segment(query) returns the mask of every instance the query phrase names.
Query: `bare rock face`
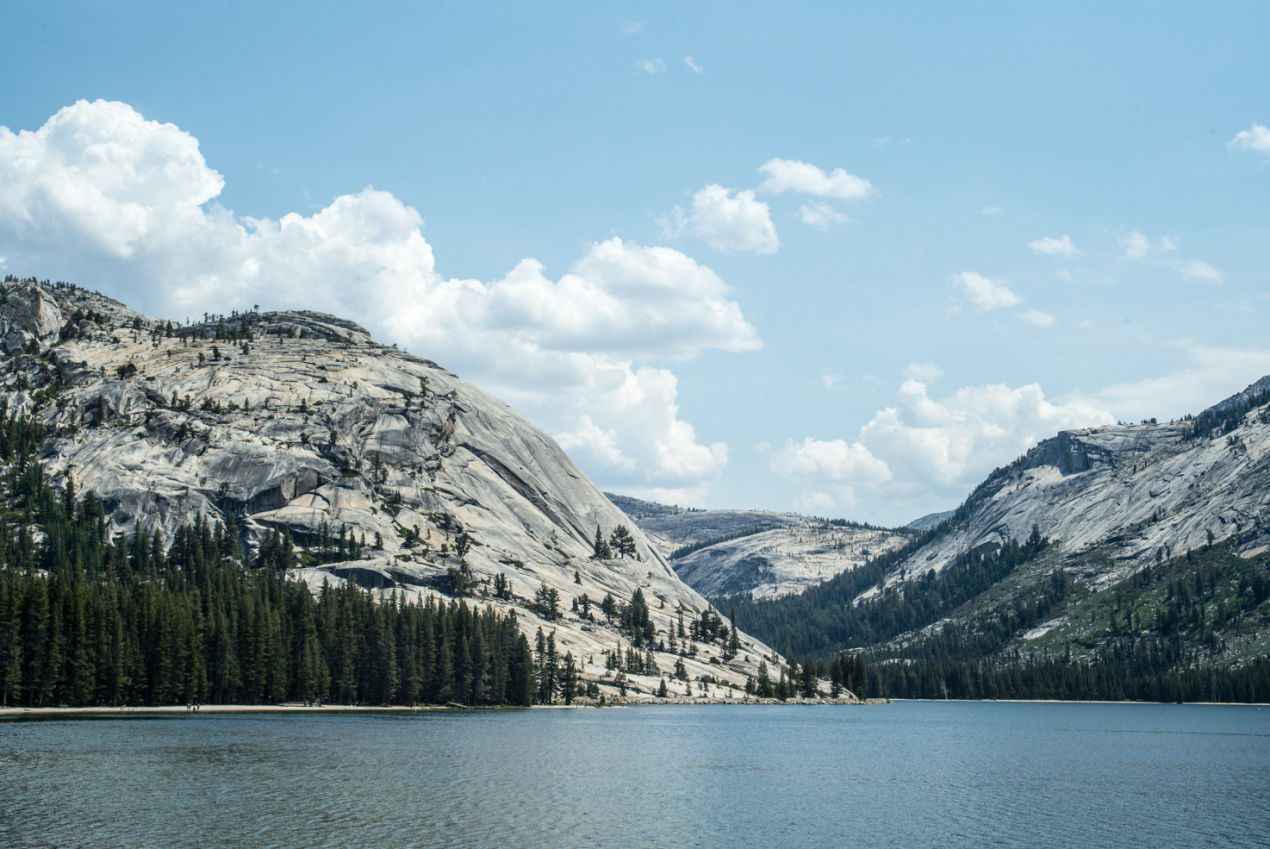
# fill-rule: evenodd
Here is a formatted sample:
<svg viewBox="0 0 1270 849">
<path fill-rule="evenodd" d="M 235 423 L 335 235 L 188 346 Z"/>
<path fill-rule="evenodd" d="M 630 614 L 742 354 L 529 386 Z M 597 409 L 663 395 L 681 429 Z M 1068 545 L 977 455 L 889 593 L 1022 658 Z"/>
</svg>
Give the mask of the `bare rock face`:
<svg viewBox="0 0 1270 849">
<path fill-rule="evenodd" d="M 856 568 L 874 557 L 901 545 L 908 537 L 903 533 L 882 529 L 838 526 L 805 518 L 799 524 L 765 531 L 718 543 L 692 552 L 672 561 L 677 574 L 693 588 L 710 597 L 745 593 L 756 599 L 772 598 L 801 592 L 842 572 Z"/>
<path fill-rule="evenodd" d="M 947 511 L 940 511 L 924 515 L 906 524 L 904 527 L 909 530 L 920 533 L 930 530 L 953 516 L 954 511 L 951 510 Z"/>
<path fill-rule="evenodd" d="M 34 284 L 7 285 L 3 290 L 3 300 L 0 304 L 0 348 L 6 355 L 25 348 L 33 341 L 42 349 L 55 341 L 63 324 L 63 317 L 55 301 L 44 287 Z"/>
<path fill-rule="evenodd" d="M 69 476 L 79 492 L 96 492 L 117 532 L 159 531 L 165 539 L 200 515 L 224 521 L 232 515 L 250 552 L 272 531 L 286 531 L 303 552 L 342 534 L 362 547 L 361 560 L 312 564 L 296 573 L 314 587 L 346 580 L 417 596 L 462 591 L 478 603 L 516 610 L 527 633 L 555 631 L 559 650 L 580 658 L 585 678 L 612 685 L 602 654 L 630 643 L 597 609 L 607 594 L 623 604 L 642 591 L 662 641 L 682 614 L 689 622 L 710 605 L 677 577 L 660 550 L 576 468 L 555 442 L 501 403 L 432 362 L 377 343 L 359 325 L 312 312 L 238 313 L 183 327 L 145 316 L 97 294 L 73 287 L 6 286 L 0 312 L 7 366 L 0 391 L 10 410 L 28 410 L 43 420 L 51 434 L 40 452 L 48 474 Z M 698 696 L 702 678 L 716 682 L 710 696 L 736 694 L 765 659 L 776 675 L 779 660 L 769 648 L 743 635 L 741 651 L 727 660 L 722 643 L 698 644 L 697 656 L 684 659 Z M 592 558 L 596 530 L 607 536 L 624 524 L 635 542 L 633 555 L 605 561 Z M 534 602 L 544 588 L 556 591 L 561 612 L 552 619 Z M 655 691 L 660 676 L 629 676 L 634 697 Z M 668 677 L 676 656 L 656 653 L 673 695 L 685 688 Z M 83 317 L 51 344 L 73 314 Z M 591 605 L 592 617 L 574 611 L 574 603 Z"/>
<path fill-rule="evenodd" d="M 909 535 L 898 531 L 823 520 L 795 514 L 752 510 L 699 510 L 668 506 L 610 493 L 607 497 L 632 517 L 649 538 L 668 558 L 677 575 L 694 589 L 710 598 L 744 593 L 758 599 L 798 593 L 904 543 Z"/>
<path fill-rule="evenodd" d="M 1079 576 L 1095 589 L 1108 587 L 1159 558 L 1176 556 L 1211 542 L 1235 538 L 1244 555 L 1264 551 L 1270 539 L 1270 377 L 1264 379 L 1192 420 L 1160 424 L 1118 425 L 1061 433 L 1038 444 L 1023 457 L 989 476 L 931 539 L 897 568 L 916 578 L 930 570 L 941 571 L 960 552 L 1027 536 L 1034 525 L 1072 556 L 1099 546 L 1113 553 L 1110 562 Z"/>
</svg>

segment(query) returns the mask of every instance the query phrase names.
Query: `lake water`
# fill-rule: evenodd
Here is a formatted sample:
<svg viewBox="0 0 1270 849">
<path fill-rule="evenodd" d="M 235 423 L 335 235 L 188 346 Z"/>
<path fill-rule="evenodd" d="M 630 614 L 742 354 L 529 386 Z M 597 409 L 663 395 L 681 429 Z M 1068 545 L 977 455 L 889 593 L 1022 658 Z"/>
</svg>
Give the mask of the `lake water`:
<svg viewBox="0 0 1270 849">
<path fill-rule="evenodd" d="M 900 703 L 888 706 L 702 706 L 413 714 L 197 715 L 151 718 L 0 722 L 0 846 L 14 847 L 615 847 L 1121 847 L 1267 846 L 1270 842 L 1270 708 L 1159 705 Z"/>
</svg>

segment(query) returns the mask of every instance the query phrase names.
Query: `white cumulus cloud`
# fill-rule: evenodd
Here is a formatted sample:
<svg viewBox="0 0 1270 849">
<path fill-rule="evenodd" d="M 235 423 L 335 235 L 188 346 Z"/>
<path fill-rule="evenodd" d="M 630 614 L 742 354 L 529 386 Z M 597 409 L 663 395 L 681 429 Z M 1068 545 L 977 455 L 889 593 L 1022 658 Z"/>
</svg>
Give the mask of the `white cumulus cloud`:
<svg viewBox="0 0 1270 849">
<path fill-rule="evenodd" d="M 873 191 L 870 181 L 847 172 L 841 168 L 836 168 L 828 173 L 815 165 L 802 161 L 773 158 L 758 169 L 767 176 L 758 190 L 773 194 L 781 194 L 788 191 L 822 197 L 850 200 L 868 197 Z"/>
<path fill-rule="evenodd" d="M 147 121 L 125 104 L 101 101 L 92 104 L 82 101 L 53 115 L 39 130 L 14 132 L 0 126 L 0 224 L 5 242 L 15 247 L 14 258 L 46 246 L 70 247 L 76 253 L 102 254 L 114 258 L 131 258 L 178 229 L 197 229 L 207 216 L 201 206 L 220 194 L 225 180 L 206 165 L 197 141 L 174 125 Z"/>
<path fill-rule="evenodd" d="M 771 470 L 782 477 L 798 479 L 818 479 L 837 482 L 866 483 L 877 483 L 891 479 L 891 473 L 886 463 L 873 455 L 868 448 L 858 442 L 850 443 L 842 439 L 822 440 L 807 437 L 800 444 L 789 441 L 770 461 Z"/>
<path fill-rule="evenodd" d="M 635 64 L 638 69 L 648 74 L 654 75 L 663 73 L 667 70 L 665 62 L 660 58 L 655 58 L 651 59 L 638 59 Z"/>
<path fill-rule="evenodd" d="M 692 56 L 688 55 L 683 57 L 683 61 L 686 67 L 687 67 L 693 72 L 700 75 L 704 73 L 704 68 L 694 60 Z"/>
<path fill-rule="evenodd" d="M 902 373 L 906 378 L 929 384 L 936 382 L 943 376 L 943 370 L 936 364 L 928 362 L 924 363 L 911 363 L 904 367 Z"/>
<path fill-rule="evenodd" d="M 986 311 L 1009 307 L 1021 303 L 1021 298 L 1014 293 L 1005 285 L 976 272 L 965 271 L 953 276 L 953 283 L 959 287 L 976 308 L 981 311 Z"/>
<path fill-rule="evenodd" d="M 771 218 L 769 204 L 756 200 L 754 190 L 734 191 L 712 183 L 694 194 L 692 211 L 686 213 L 676 206 L 667 228 L 675 236 L 686 235 L 701 239 L 717 250 L 728 252 L 752 252 L 762 254 L 773 254 L 779 249 L 779 238 Z"/>
<path fill-rule="evenodd" d="M 248 307 L 319 309 L 358 320 L 379 336 L 425 354 L 511 402 L 540 426 L 590 450 L 592 472 L 642 485 L 700 493 L 726 464 L 726 445 L 698 443 L 693 426 L 678 417 L 675 376 L 657 363 L 692 358 L 709 349 L 746 352 L 762 344 L 719 275 L 677 250 L 610 239 L 591 245 L 564 275 L 552 279 L 538 261 L 526 258 L 500 279 L 487 282 L 438 275 L 420 214 L 389 193 L 371 188 L 338 197 L 311 216 L 292 212 L 276 219 L 241 217 L 215 203 L 225 181 L 205 161 L 195 138 L 174 125 L 148 120 L 124 103 L 82 101 L 61 110 L 36 131 L 0 130 L 0 252 L 13 272 L 62 279 L 100 289 L 148 312 L 175 318 Z"/>
<path fill-rule="evenodd" d="M 1112 416 L 1093 402 L 1078 398 L 1060 404 L 1046 399 L 1037 383 L 1014 388 L 1003 384 L 960 387 L 949 398 L 931 399 L 926 384 L 910 379 L 900 386 L 895 405 L 881 410 L 861 429 L 859 441 L 888 464 L 897 480 L 918 488 L 927 484 L 963 493 L 993 468 L 1016 458 L 1038 441 L 1066 429 L 1113 423 Z"/>
<path fill-rule="evenodd" d="M 1153 243 L 1145 234 L 1135 230 L 1119 240 L 1119 244 L 1123 249 L 1125 258 L 1132 259 L 1141 259 L 1154 251 L 1164 253 L 1176 251 L 1178 246 L 1177 239 L 1171 236 L 1160 237 L 1158 241 Z"/>
<path fill-rule="evenodd" d="M 1013 387 L 1002 384 L 962 387 L 945 397 L 932 397 L 925 382 L 909 378 L 899 387 L 894 404 L 878 411 L 860 430 L 854 442 L 846 439 L 789 441 L 770 461 L 771 471 L 782 477 L 802 481 L 824 494 L 852 495 L 861 487 L 884 495 L 894 504 L 908 499 L 928 505 L 932 497 L 950 502 L 964 497 L 987 473 L 1025 453 L 1033 444 L 1062 430 L 1113 423 L 1115 418 L 1098 403 L 1078 397 L 1062 401 L 1048 400 L 1038 384 Z"/>
<path fill-rule="evenodd" d="M 1040 327 L 1050 327 L 1054 325 L 1055 321 L 1054 316 L 1039 310 L 1033 309 L 1028 309 L 1019 314 L 1020 319 Z"/>
<path fill-rule="evenodd" d="M 1152 245 L 1150 239 L 1142 233 L 1138 231 L 1134 231 L 1120 240 L 1120 244 L 1124 250 L 1124 257 L 1132 259 L 1139 259 L 1146 256 L 1151 249 Z"/>
<path fill-rule="evenodd" d="M 844 376 L 830 369 L 826 369 L 821 372 L 820 379 L 821 384 L 825 389 L 832 390 L 836 390 L 845 389 L 847 385 Z"/>
<path fill-rule="evenodd" d="M 797 212 L 798 218 L 804 223 L 826 230 L 831 226 L 848 222 L 849 218 L 827 203 L 821 200 L 801 205 Z"/>
<path fill-rule="evenodd" d="M 1238 132 L 1231 141 L 1230 145 L 1237 148 L 1256 151 L 1262 153 L 1270 153 L 1270 128 L 1254 122 L 1249 128 Z"/>
<path fill-rule="evenodd" d="M 627 484 L 638 486 L 652 479 L 663 489 L 690 488 L 720 475 L 727 461 L 727 447 L 724 443 L 698 444 L 693 425 L 678 418 L 676 377 L 666 369 L 645 367 L 626 372 L 622 381 L 600 396 L 601 403 L 591 405 L 590 411 L 579 418 L 579 427 L 558 433 L 556 438 L 564 448 L 584 460 L 589 454 L 627 474 L 624 479 Z"/>
<path fill-rule="evenodd" d="M 612 353 L 627 358 L 692 358 L 708 348 L 738 351 L 759 348 L 756 332 L 743 316 L 738 305 L 726 297 L 729 288 L 716 273 L 673 248 L 638 246 L 614 237 L 593 246 L 558 282 L 550 279 L 536 260 L 524 260 L 504 278 L 491 284 L 451 281 L 463 303 L 491 330 L 511 333 L 545 350 Z M 399 332 L 407 333 L 414 319 L 394 316 Z M 426 312 L 416 318 L 427 321 Z"/>
<path fill-rule="evenodd" d="M 1064 234 L 1060 237 L 1054 237 L 1046 236 L 1032 241 L 1027 244 L 1033 251 L 1054 257 L 1067 259 L 1079 256 L 1083 253 L 1075 246 L 1069 235 Z"/>
<path fill-rule="evenodd" d="M 1174 267 L 1184 278 L 1210 283 L 1222 283 L 1225 275 L 1219 270 L 1208 263 L 1200 260 L 1188 260 L 1175 263 Z"/>
</svg>

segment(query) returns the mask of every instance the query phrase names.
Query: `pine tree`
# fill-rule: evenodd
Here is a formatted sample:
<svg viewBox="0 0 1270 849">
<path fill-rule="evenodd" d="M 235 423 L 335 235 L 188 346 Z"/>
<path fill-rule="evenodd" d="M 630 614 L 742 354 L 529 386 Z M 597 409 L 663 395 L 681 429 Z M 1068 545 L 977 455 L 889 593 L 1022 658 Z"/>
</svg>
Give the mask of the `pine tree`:
<svg viewBox="0 0 1270 849">
<path fill-rule="evenodd" d="M 593 559 L 609 559 L 613 556 L 609 545 L 606 541 L 599 526 L 597 525 L 593 547 Z"/>
<path fill-rule="evenodd" d="M 809 657 L 804 660 L 801 672 L 801 695 L 805 698 L 813 698 L 818 695 L 816 675 L 816 667 L 812 659 Z"/>
<path fill-rule="evenodd" d="M 610 535 L 608 544 L 612 551 L 612 555 L 619 558 L 632 557 L 636 555 L 636 546 L 634 538 L 627 527 L 622 524 L 618 524 Z"/>
<path fill-rule="evenodd" d="M 560 688 L 565 705 L 572 704 L 578 682 L 578 671 L 572 652 L 566 652 L 560 676 Z"/>
<path fill-rule="evenodd" d="M 756 691 L 758 696 L 762 698 L 771 698 L 776 694 L 770 676 L 767 664 L 765 660 L 760 660 L 756 685 Z"/>
<path fill-rule="evenodd" d="M 730 632 L 726 644 L 726 649 L 724 654 L 725 660 L 730 660 L 736 657 L 740 649 L 739 633 L 736 625 L 735 608 L 730 611 Z"/>
</svg>

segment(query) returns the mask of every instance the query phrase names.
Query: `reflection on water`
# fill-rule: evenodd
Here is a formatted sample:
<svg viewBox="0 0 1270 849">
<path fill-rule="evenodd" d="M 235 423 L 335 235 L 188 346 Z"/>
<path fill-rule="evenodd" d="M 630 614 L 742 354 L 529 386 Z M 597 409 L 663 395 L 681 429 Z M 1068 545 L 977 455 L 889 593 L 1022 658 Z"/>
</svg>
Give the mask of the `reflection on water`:
<svg viewBox="0 0 1270 849">
<path fill-rule="evenodd" d="M 414 714 L 236 715 L 0 723 L 0 847 L 705 847 L 1264 846 L 1270 829 L 1270 710 L 1235 707 L 1112 705 L 904 703 L 877 707 L 681 707 Z"/>
</svg>

